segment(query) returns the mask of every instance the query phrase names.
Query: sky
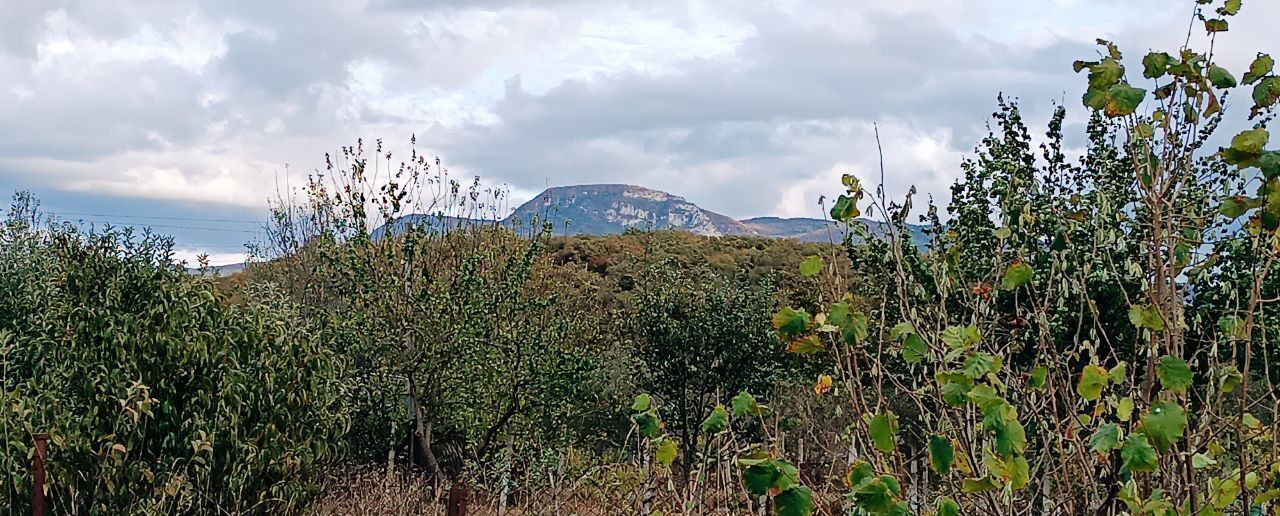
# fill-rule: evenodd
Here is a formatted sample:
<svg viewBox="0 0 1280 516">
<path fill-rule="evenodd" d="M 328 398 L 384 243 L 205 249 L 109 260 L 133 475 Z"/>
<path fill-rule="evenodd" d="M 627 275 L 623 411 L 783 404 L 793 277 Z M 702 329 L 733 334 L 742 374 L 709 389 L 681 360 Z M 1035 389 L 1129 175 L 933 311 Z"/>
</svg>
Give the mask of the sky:
<svg viewBox="0 0 1280 516">
<path fill-rule="evenodd" d="M 419 152 L 440 157 L 455 177 L 480 176 L 485 184 L 510 189 L 513 205 L 550 186 L 595 183 L 629 183 L 670 192 L 727 216 L 821 216 L 818 198 L 838 192 L 843 172 L 875 180 L 880 166 L 873 129 L 878 125 L 884 153 L 886 191 L 900 197 L 912 184 L 944 205 L 961 163 L 983 136 L 998 94 L 1017 99 L 1037 134 L 1056 105 L 1069 106 L 1068 144 L 1082 140 L 1084 77 L 1071 72 L 1072 61 L 1097 57 L 1096 37 L 1115 40 L 1132 59 L 1151 49 L 1175 51 L 1185 38 L 1193 0 L 164 0 L 0 0 L 0 191 L 34 191 L 48 214 L 89 223 L 146 226 L 174 236 L 179 259 L 207 252 L 215 264 L 243 260 L 245 241 L 255 240 L 274 193 L 298 184 L 342 146 L 379 139 L 401 157 L 415 135 Z M 1280 36 L 1266 24 L 1280 17 L 1279 0 L 1245 0 L 1243 13 L 1215 46 L 1227 68 L 1242 70 L 1259 50 L 1280 54 Z"/>
</svg>

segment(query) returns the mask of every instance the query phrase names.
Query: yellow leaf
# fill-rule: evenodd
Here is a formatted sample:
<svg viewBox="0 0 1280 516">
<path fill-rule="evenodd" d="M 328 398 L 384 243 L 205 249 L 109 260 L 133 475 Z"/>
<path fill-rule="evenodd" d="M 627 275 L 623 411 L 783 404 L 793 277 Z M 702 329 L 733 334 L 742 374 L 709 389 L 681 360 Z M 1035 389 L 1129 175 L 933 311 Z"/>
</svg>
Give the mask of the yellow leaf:
<svg viewBox="0 0 1280 516">
<path fill-rule="evenodd" d="M 822 395 L 831 389 L 833 380 L 830 375 L 822 374 L 818 376 L 817 381 L 813 387 L 815 394 Z"/>
</svg>

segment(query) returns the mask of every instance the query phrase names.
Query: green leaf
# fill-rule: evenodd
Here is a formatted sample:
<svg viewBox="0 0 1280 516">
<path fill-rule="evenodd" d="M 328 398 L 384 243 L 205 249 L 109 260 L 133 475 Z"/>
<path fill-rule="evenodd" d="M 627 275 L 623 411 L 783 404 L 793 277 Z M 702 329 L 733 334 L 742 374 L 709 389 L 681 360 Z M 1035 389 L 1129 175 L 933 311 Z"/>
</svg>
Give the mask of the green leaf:
<svg viewBox="0 0 1280 516">
<path fill-rule="evenodd" d="M 803 355 L 810 355 L 824 350 L 825 349 L 820 338 L 816 335 L 808 335 L 792 340 L 787 347 L 787 352 Z"/>
<path fill-rule="evenodd" d="M 943 330 L 941 334 L 941 340 L 953 349 L 958 349 L 963 348 L 977 344 L 980 340 L 980 334 L 976 326 L 970 325 L 966 327 L 952 326 Z"/>
<path fill-rule="evenodd" d="M 930 464 L 938 475 L 945 477 L 949 474 L 954 457 L 954 448 L 949 439 L 939 435 L 935 434 L 930 436 L 928 447 Z"/>
<path fill-rule="evenodd" d="M 816 255 L 812 255 L 805 259 L 800 266 L 800 271 L 803 276 L 810 277 L 817 275 L 822 269 L 823 265 L 823 261 L 821 257 Z"/>
<path fill-rule="evenodd" d="M 1269 133 L 1264 129 L 1259 127 L 1251 130 L 1243 131 L 1232 139 L 1231 149 L 1235 151 L 1246 155 L 1255 156 L 1260 155 L 1263 151 L 1269 139 Z"/>
<path fill-rule="evenodd" d="M 736 396 L 731 401 L 732 412 L 734 417 L 741 417 L 748 416 L 757 417 L 761 415 L 762 411 L 755 398 L 746 391 L 742 391 Z"/>
<path fill-rule="evenodd" d="M 774 513 L 778 516 L 808 516 L 813 513 L 815 506 L 810 488 L 800 485 L 796 485 L 781 492 L 774 497 Z"/>
<path fill-rule="evenodd" d="M 1028 374 L 1027 387 L 1028 389 L 1037 390 L 1045 389 L 1048 369 L 1043 365 L 1038 365 Z"/>
<path fill-rule="evenodd" d="M 1159 361 L 1156 368 L 1157 376 L 1163 388 L 1179 394 L 1186 392 L 1193 382 L 1193 374 L 1185 360 L 1171 355 L 1164 355 Z"/>
<path fill-rule="evenodd" d="M 768 494 L 770 490 L 781 475 L 776 465 L 772 460 L 758 464 L 752 465 L 743 470 L 742 474 L 744 486 L 747 492 L 755 496 L 762 496 Z"/>
<path fill-rule="evenodd" d="M 1112 87 L 1107 93 L 1107 100 L 1104 111 L 1107 116 L 1114 117 L 1120 117 L 1133 114 L 1141 104 L 1144 99 L 1146 94 L 1146 90 L 1123 84 L 1119 84 Z"/>
<path fill-rule="evenodd" d="M 1103 389 L 1107 384 L 1108 380 L 1106 370 L 1097 365 L 1090 364 L 1084 367 L 1076 388 L 1078 394 L 1088 401 L 1094 401 L 1099 398 Z"/>
<path fill-rule="evenodd" d="M 1222 392 L 1227 393 L 1232 393 L 1242 383 L 1243 377 L 1234 365 L 1225 365 L 1220 368 L 1219 375 Z"/>
<path fill-rule="evenodd" d="M 673 462 L 676 456 L 678 449 L 674 440 L 667 438 L 663 438 L 658 440 L 655 451 L 655 460 L 665 467 L 670 466 Z"/>
<path fill-rule="evenodd" d="M 895 496 L 882 477 L 869 480 L 862 484 L 860 488 L 853 492 L 854 505 L 867 513 L 876 514 L 882 513 L 891 509 L 895 503 Z"/>
<path fill-rule="evenodd" d="M 962 406 L 966 403 L 968 394 L 972 388 L 972 384 L 966 381 L 964 382 L 953 381 L 942 384 L 941 395 L 945 403 L 956 408 Z"/>
<path fill-rule="evenodd" d="M 960 507 L 952 498 L 943 496 L 937 500 L 937 516 L 960 516 Z"/>
<path fill-rule="evenodd" d="M 978 384 L 968 391 L 965 396 L 983 410 L 985 410 L 993 405 L 1007 402 L 990 386 L 985 384 Z"/>
<path fill-rule="evenodd" d="M 873 416 L 868 423 L 868 432 L 876 448 L 883 453 L 891 453 L 895 447 L 895 440 L 899 430 L 897 416 L 892 411 Z"/>
<path fill-rule="evenodd" d="M 1237 82 L 1230 72 L 1216 64 L 1210 66 L 1208 77 L 1211 83 L 1216 87 L 1221 89 L 1230 88 L 1237 86 Z"/>
<path fill-rule="evenodd" d="M 1274 76 L 1269 76 L 1260 80 L 1254 87 L 1253 96 L 1256 106 L 1265 108 L 1276 104 L 1280 97 L 1280 77 Z"/>
<path fill-rule="evenodd" d="M 866 340 L 868 333 L 869 322 L 866 314 L 859 311 L 849 313 L 848 317 L 841 325 L 842 335 L 846 342 L 852 345 L 855 345 Z"/>
<path fill-rule="evenodd" d="M 1210 33 L 1225 32 L 1229 30 L 1229 23 L 1223 19 L 1207 19 L 1205 22 L 1206 31 Z"/>
<path fill-rule="evenodd" d="M 1248 211 L 1255 208 L 1262 206 L 1264 200 L 1241 195 L 1223 198 L 1219 207 L 1220 213 L 1230 219 L 1238 218 Z"/>
<path fill-rule="evenodd" d="M 977 479 L 969 478 L 963 479 L 962 490 L 967 493 L 978 493 L 990 491 L 998 489 L 1000 486 L 989 476 Z"/>
<path fill-rule="evenodd" d="M 707 434 L 712 435 L 718 434 L 727 428 L 728 422 L 728 413 L 723 405 L 717 405 L 712 411 L 710 415 L 702 422 L 702 431 Z"/>
<path fill-rule="evenodd" d="M 1218 13 L 1224 16 L 1232 16 L 1237 14 L 1240 12 L 1242 5 L 1242 0 L 1226 0 L 1225 4 L 1221 7 L 1217 9 Z"/>
<path fill-rule="evenodd" d="M 891 508 L 883 513 L 884 516 L 912 516 L 910 506 L 906 501 L 898 500 Z"/>
<path fill-rule="evenodd" d="M 1025 452 L 1027 442 L 1024 428 L 1018 420 L 1016 410 L 1013 406 L 1005 402 L 988 406 L 984 411 L 983 427 L 992 435 L 996 452 L 1002 457 L 1008 457 Z"/>
<path fill-rule="evenodd" d="M 810 316 L 804 311 L 800 310 L 796 310 L 790 307 L 783 307 L 772 319 L 773 327 L 781 334 L 787 338 L 794 338 L 807 330 L 810 324 Z"/>
<path fill-rule="evenodd" d="M 1018 259 L 1013 262 L 1005 271 L 1001 284 L 1001 289 L 1006 290 L 1013 290 L 1026 284 L 1031 281 L 1033 273 L 1032 268 L 1022 260 Z"/>
<path fill-rule="evenodd" d="M 853 463 L 850 468 L 846 480 L 851 488 L 856 489 L 864 483 L 874 477 L 874 472 L 871 464 L 865 461 L 858 460 Z"/>
<path fill-rule="evenodd" d="M 1020 455 L 1008 458 L 1005 462 L 1005 471 L 1011 488 L 1015 490 L 1024 488 L 1029 482 L 1029 464 L 1024 456 Z"/>
<path fill-rule="evenodd" d="M 927 355 L 928 350 L 925 342 L 919 335 L 912 333 L 907 336 L 902 346 L 902 356 L 905 362 L 909 364 L 916 364 L 922 361 Z"/>
<path fill-rule="evenodd" d="M 1134 407 L 1134 400 L 1130 397 L 1124 397 L 1117 402 L 1116 413 L 1118 419 L 1122 422 L 1127 422 L 1131 420 Z"/>
<path fill-rule="evenodd" d="M 1153 52 L 1148 54 L 1143 58 L 1144 72 L 1144 77 L 1151 79 L 1157 79 L 1166 75 L 1171 63 L 1173 62 L 1173 57 L 1167 53 L 1163 52 Z"/>
<path fill-rule="evenodd" d="M 1124 68 L 1117 59 L 1108 57 L 1097 63 L 1092 64 L 1086 67 L 1090 69 L 1089 80 L 1090 87 L 1104 90 L 1118 84 L 1120 80 L 1124 75 Z"/>
<path fill-rule="evenodd" d="M 1197 453 L 1192 456 L 1192 464 L 1194 469 L 1204 469 L 1212 465 L 1216 465 L 1217 461 L 1207 455 L 1201 453 Z"/>
<path fill-rule="evenodd" d="M 972 352 L 965 360 L 962 366 L 963 373 L 970 378 L 974 379 L 978 379 L 988 374 L 999 371 L 1003 361 L 998 357 L 985 352 Z"/>
<path fill-rule="evenodd" d="M 1246 72 L 1242 78 L 1243 84 L 1252 84 L 1272 73 L 1275 63 L 1273 58 L 1269 54 L 1259 53 L 1250 66 L 1249 71 Z"/>
<path fill-rule="evenodd" d="M 890 332 L 890 338 L 895 340 L 905 335 L 911 335 L 916 333 L 913 325 L 906 322 L 902 322 L 893 327 Z"/>
<path fill-rule="evenodd" d="M 830 214 L 833 220 L 841 222 L 847 222 L 857 217 L 861 214 L 856 205 L 856 201 L 852 198 L 846 195 L 840 195 L 830 211 Z"/>
<path fill-rule="evenodd" d="M 1134 433 L 1127 438 L 1121 450 L 1121 459 L 1131 472 L 1151 472 L 1156 470 L 1158 466 L 1158 456 L 1156 451 L 1149 442 L 1147 436 L 1141 433 Z"/>
<path fill-rule="evenodd" d="M 1165 452 L 1183 435 L 1187 424 L 1187 418 L 1184 411 L 1177 403 L 1161 401 L 1153 403 L 1149 411 L 1142 419 L 1141 428 L 1158 450 Z"/>
<path fill-rule="evenodd" d="M 1134 305 L 1130 307 L 1129 315 L 1129 319 L 1132 324 L 1140 329 L 1144 328 L 1153 331 L 1162 331 L 1165 327 L 1165 322 L 1163 318 L 1156 307 L 1148 305 Z"/>
<path fill-rule="evenodd" d="M 642 412 L 648 410 L 651 404 L 651 396 L 645 392 L 636 397 L 631 407 L 632 410 L 636 412 Z"/>
<path fill-rule="evenodd" d="M 656 416 L 649 412 L 636 414 L 633 419 L 642 433 L 646 436 L 652 438 L 658 435 L 660 428 L 660 422 Z"/>
<path fill-rule="evenodd" d="M 1090 449 L 1097 453 L 1104 454 L 1118 447 L 1120 442 L 1120 429 L 1118 425 L 1113 423 L 1108 423 L 1099 427 L 1097 431 L 1090 437 L 1089 442 Z"/>
<path fill-rule="evenodd" d="M 1108 372 L 1108 378 L 1111 384 L 1118 385 L 1123 383 L 1127 377 L 1127 363 L 1122 361 L 1111 368 Z"/>
</svg>

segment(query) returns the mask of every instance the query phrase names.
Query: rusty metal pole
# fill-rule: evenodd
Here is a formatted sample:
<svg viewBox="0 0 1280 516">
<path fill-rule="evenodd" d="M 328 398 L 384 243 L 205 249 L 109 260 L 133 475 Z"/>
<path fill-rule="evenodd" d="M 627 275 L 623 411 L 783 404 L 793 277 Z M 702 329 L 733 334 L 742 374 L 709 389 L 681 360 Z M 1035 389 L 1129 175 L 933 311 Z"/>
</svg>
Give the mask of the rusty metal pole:
<svg viewBox="0 0 1280 516">
<path fill-rule="evenodd" d="M 447 516 L 466 516 L 468 492 L 462 482 L 454 482 L 450 490 L 447 508 Z"/>
<path fill-rule="evenodd" d="M 45 470 L 46 450 L 47 442 L 49 438 L 48 434 L 43 433 L 33 434 L 36 450 L 34 458 L 33 477 L 33 489 L 32 512 L 33 516 L 44 516 L 45 494 L 44 490 L 45 482 Z"/>
</svg>

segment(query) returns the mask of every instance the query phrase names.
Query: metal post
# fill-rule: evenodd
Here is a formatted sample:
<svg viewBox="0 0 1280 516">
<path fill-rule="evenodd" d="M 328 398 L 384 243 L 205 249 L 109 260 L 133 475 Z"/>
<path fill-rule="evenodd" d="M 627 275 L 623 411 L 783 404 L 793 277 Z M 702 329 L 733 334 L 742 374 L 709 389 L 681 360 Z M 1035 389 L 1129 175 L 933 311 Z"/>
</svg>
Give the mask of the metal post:
<svg viewBox="0 0 1280 516">
<path fill-rule="evenodd" d="M 48 434 L 43 433 L 33 434 L 36 450 L 34 459 L 33 476 L 33 489 L 32 512 L 33 516 L 44 516 L 45 494 L 44 489 L 46 477 L 45 471 L 46 449 L 47 442 L 49 438 Z"/>
</svg>

